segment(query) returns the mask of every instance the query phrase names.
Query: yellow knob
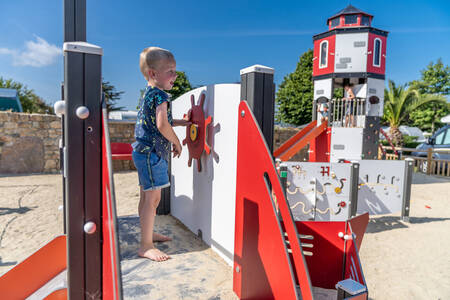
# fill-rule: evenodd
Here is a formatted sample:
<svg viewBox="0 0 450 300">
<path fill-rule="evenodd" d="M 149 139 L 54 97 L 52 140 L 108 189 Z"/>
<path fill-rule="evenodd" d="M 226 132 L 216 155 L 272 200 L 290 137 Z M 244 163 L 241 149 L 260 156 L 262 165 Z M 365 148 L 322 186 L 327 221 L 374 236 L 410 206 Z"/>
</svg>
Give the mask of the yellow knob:
<svg viewBox="0 0 450 300">
<path fill-rule="evenodd" d="M 191 141 L 195 141 L 197 139 L 198 133 L 197 127 L 199 127 L 195 124 L 191 124 L 190 129 L 190 137 Z"/>
<path fill-rule="evenodd" d="M 336 193 L 339 194 L 340 194 L 342 190 L 341 189 L 340 187 L 336 187 L 335 190 Z"/>
</svg>

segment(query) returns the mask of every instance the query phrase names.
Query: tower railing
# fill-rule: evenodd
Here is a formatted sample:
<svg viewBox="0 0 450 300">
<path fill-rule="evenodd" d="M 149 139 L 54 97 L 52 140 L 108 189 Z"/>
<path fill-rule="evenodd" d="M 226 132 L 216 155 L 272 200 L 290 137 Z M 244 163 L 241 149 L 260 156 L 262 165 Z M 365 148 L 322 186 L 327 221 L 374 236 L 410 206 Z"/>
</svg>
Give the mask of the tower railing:
<svg viewBox="0 0 450 300">
<path fill-rule="evenodd" d="M 330 119 L 329 121 L 331 126 L 336 127 L 364 127 L 365 122 L 366 108 L 366 98 L 359 98 L 349 99 L 344 98 L 338 99 L 331 99 L 331 107 Z"/>
</svg>

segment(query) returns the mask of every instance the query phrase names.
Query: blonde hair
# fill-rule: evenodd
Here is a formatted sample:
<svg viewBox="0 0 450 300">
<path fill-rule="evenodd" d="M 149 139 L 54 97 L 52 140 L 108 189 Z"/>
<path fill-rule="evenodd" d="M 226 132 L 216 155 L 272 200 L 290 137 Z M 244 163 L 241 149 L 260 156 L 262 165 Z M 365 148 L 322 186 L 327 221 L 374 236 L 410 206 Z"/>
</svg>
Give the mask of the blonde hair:
<svg viewBox="0 0 450 300">
<path fill-rule="evenodd" d="M 139 66 L 140 64 L 140 69 L 146 80 L 149 80 L 148 73 L 149 69 L 156 69 L 159 67 L 159 63 L 163 60 L 175 61 L 173 54 L 168 50 L 157 47 L 148 47 L 143 50 L 140 55 L 140 59 Z"/>
</svg>

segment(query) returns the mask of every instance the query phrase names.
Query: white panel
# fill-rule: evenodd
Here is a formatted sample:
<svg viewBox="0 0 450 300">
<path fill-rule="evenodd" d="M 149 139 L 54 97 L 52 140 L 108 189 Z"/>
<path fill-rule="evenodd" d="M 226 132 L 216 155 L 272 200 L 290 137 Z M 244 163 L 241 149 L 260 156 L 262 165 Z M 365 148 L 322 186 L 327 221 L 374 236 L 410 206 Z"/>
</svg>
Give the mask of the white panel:
<svg viewBox="0 0 450 300">
<path fill-rule="evenodd" d="M 405 170 L 407 161 L 377 160 L 359 160 L 360 167 L 359 174 L 359 183 L 360 187 L 358 193 L 358 203 L 357 210 L 358 214 L 368 212 L 372 215 L 394 213 L 400 212 L 402 208 L 403 194 L 405 182 Z"/>
<path fill-rule="evenodd" d="M 380 118 L 383 114 L 384 101 L 384 97 L 385 81 L 382 79 L 378 79 L 368 78 L 367 81 L 367 92 L 366 111 L 368 116 L 380 116 Z M 370 104 L 368 100 L 372 96 L 376 96 L 380 99 L 379 103 L 374 105 Z"/>
<path fill-rule="evenodd" d="M 295 221 L 313 220 L 318 221 L 341 221 L 349 219 L 350 199 L 350 181 L 352 164 L 342 163 L 310 162 L 284 162 L 280 165 L 288 168 L 287 181 L 288 186 L 286 192 L 288 203 Z"/>
<path fill-rule="evenodd" d="M 360 160 L 362 152 L 363 128 L 357 128 L 333 127 L 332 130 L 331 142 L 330 153 L 331 151 L 330 160 L 332 162 L 337 162 L 341 159 L 352 160 Z"/>
<path fill-rule="evenodd" d="M 355 96 L 355 97 L 360 98 L 366 98 L 367 92 L 367 85 L 365 84 L 356 84 L 352 86 L 352 90 Z M 345 95 L 346 97 L 348 96 L 346 95 Z M 347 94 L 346 92 L 345 94 Z"/>
<path fill-rule="evenodd" d="M 314 100 L 316 100 L 321 97 L 325 97 L 330 100 L 332 97 L 332 78 L 328 78 L 330 79 L 314 80 Z"/>
<path fill-rule="evenodd" d="M 230 264 L 232 264 L 234 248 L 235 192 L 236 186 L 237 135 L 238 107 L 240 99 L 240 84 L 219 84 L 199 88 L 185 94 L 172 102 L 173 118 L 180 119 L 191 107 L 190 96 L 194 95 L 197 102 L 201 93 L 205 92 L 206 96 L 204 107 L 205 117 L 212 116 L 214 129 L 209 129 L 210 144 L 213 149 L 210 156 L 204 152 L 201 159 L 202 167 L 201 173 L 197 172 L 197 162 L 194 158 L 191 168 L 187 166 L 189 156 L 187 147 L 183 145 L 183 150 L 180 158 L 172 159 L 171 214 L 177 218 L 196 234 L 201 230 L 204 241 Z M 186 136 L 186 127 L 175 127 L 176 134 L 182 141 Z"/>
<path fill-rule="evenodd" d="M 362 72 L 366 72 L 367 68 L 367 53 L 368 33 L 351 33 L 347 34 L 340 34 L 336 35 L 335 65 L 335 73 Z"/>
</svg>

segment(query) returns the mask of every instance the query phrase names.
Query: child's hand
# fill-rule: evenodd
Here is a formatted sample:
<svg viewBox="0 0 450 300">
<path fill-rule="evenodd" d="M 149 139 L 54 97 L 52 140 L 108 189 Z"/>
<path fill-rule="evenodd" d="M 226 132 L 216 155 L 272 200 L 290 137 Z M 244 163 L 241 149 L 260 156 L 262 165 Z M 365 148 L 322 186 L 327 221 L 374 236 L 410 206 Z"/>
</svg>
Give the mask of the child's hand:
<svg viewBox="0 0 450 300">
<path fill-rule="evenodd" d="M 182 147 L 179 141 L 175 144 L 173 144 L 173 148 L 172 153 L 173 151 L 173 157 L 176 158 L 174 157 L 178 157 L 180 156 L 182 151 Z"/>
</svg>

